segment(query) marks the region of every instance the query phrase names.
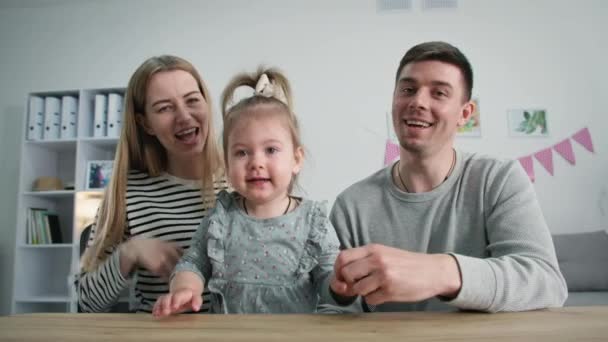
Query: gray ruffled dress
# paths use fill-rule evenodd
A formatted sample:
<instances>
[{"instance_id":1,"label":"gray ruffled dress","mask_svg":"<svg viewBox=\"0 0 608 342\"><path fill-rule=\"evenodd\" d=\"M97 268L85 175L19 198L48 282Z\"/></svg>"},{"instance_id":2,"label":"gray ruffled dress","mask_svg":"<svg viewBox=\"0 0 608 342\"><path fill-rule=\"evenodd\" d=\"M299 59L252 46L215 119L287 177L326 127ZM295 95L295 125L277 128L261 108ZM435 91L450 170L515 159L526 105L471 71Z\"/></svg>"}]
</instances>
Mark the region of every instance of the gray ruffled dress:
<instances>
[{"instance_id":1,"label":"gray ruffled dress","mask_svg":"<svg viewBox=\"0 0 608 342\"><path fill-rule=\"evenodd\" d=\"M303 199L297 208L282 216L266 219L260 219L249 216L237 205L240 195L223 191L218 194L217 206L203 220L194 237L193 243L177 265L174 271L190 271L198 274L208 287L212 295L210 312L217 313L310 313L318 310L330 312L337 304L328 290L335 260L339 251L339 243L335 231L328 218L326 203Z\"/></svg>"}]
</instances>

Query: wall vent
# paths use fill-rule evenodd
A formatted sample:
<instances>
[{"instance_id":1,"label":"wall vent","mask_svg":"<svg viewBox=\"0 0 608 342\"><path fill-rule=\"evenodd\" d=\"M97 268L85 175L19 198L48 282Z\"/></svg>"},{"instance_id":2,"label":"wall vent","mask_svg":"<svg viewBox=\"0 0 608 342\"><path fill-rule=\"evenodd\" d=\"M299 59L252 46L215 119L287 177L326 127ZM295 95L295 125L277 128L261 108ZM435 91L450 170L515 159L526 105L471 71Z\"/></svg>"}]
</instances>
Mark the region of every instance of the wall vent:
<instances>
[{"instance_id":1,"label":"wall vent","mask_svg":"<svg viewBox=\"0 0 608 342\"><path fill-rule=\"evenodd\" d=\"M413 6L412 2L414 1L410 0L378 0L376 1L377 5L377 11L380 12L386 11L405 10L411 10Z\"/></svg>"},{"instance_id":2,"label":"wall vent","mask_svg":"<svg viewBox=\"0 0 608 342\"><path fill-rule=\"evenodd\" d=\"M422 3L422 9L426 10L443 9L454 9L458 8L458 0L423 0Z\"/></svg>"}]
</instances>

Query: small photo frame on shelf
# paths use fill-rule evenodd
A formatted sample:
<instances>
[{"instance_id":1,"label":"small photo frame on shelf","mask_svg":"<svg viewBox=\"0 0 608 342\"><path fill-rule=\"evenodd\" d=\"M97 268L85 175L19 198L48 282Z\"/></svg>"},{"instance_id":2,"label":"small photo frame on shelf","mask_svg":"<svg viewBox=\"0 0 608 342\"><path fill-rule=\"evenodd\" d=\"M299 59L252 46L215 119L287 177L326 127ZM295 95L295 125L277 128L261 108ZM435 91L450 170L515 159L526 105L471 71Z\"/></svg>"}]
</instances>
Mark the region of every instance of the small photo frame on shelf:
<instances>
[{"instance_id":1,"label":"small photo frame on shelf","mask_svg":"<svg viewBox=\"0 0 608 342\"><path fill-rule=\"evenodd\" d=\"M512 137L545 137L549 136L547 111L544 109L533 109L510 109L507 114L508 118L509 134Z\"/></svg>"},{"instance_id":2,"label":"small photo frame on shelf","mask_svg":"<svg viewBox=\"0 0 608 342\"><path fill-rule=\"evenodd\" d=\"M88 190L102 189L106 187L110 180L111 174L112 174L113 162L112 160L91 160L87 162L86 174L86 178L85 189Z\"/></svg>"},{"instance_id":3,"label":"small photo frame on shelf","mask_svg":"<svg viewBox=\"0 0 608 342\"><path fill-rule=\"evenodd\" d=\"M473 97L472 101L475 105L475 109L469 118L469 120L462 126L458 128L457 132L457 136L462 137L481 137L481 117L479 107L479 100Z\"/></svg>"}]
</instances>

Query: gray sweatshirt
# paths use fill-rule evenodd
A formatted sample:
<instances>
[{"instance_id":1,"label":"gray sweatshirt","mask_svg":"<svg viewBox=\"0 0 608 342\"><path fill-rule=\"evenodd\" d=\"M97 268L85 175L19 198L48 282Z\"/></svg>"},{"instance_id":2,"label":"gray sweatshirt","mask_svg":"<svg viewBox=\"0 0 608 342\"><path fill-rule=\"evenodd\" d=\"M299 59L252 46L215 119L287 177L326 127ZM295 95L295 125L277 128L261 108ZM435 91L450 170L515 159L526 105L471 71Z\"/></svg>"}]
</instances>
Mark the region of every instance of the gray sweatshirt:
<instances>
[{"instance_id":1,"label":"gray sweatshirt","mask_svg":"<svg viewBox=\"0 0 608 342\"><path fill-rule=\"evenodd\" d=\"M533 186L519 164L514 161L499 160L489 157L457 151L457 159L454 170L448 179L429 193L404 193L392 182L390 166L349 187L337 198L331 213L331 219L343 247L348 248L377 243L415 252L434 253L451 253L457 260L462 274L462 287L457 297L449 301L441 301L435 298L416 303L387 303L371 308L377 311L401 311L467 309L492 312L503 311L519 311L562 306L567 296L567 286L559 269L551 236L538 203Z\"/></svg>"}]
</instances>

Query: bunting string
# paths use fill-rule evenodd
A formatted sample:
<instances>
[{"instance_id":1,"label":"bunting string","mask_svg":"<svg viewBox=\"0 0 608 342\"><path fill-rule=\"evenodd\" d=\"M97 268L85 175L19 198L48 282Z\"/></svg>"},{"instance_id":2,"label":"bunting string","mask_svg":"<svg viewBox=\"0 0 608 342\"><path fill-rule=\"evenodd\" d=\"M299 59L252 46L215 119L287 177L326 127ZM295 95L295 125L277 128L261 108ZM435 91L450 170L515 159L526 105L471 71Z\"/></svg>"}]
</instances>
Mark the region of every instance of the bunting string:
<instances>
[{"instance_id":1,"label":"bunting string","mask_svg":"<svg viewBox=\"0 0 608 342\"><path fill-rule=\"evenodd\" d=\"M572 165L576 165L576 160L571 140L573 140L581 145L590 152L594 153L594 149L590 131L585 127L574 134L570 137L562 140L551 147L545 148L530 155L523 156L518 159L531 181L535 182L535 175L532 155L550 175L554 176L553 155L553 151L557 152L559 155Z\"/></svg>"}]
</instances>

